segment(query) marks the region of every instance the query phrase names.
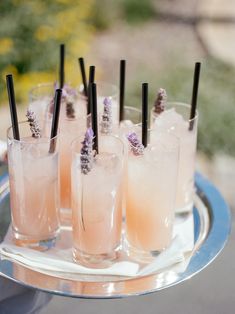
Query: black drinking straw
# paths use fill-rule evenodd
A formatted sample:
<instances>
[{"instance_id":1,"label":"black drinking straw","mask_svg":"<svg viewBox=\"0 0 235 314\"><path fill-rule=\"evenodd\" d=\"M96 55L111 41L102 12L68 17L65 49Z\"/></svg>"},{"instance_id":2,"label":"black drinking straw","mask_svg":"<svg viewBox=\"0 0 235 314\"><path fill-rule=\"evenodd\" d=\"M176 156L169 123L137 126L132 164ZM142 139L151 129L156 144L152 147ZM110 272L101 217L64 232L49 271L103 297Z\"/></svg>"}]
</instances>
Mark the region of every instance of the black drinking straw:
<instances>
[{"instance_id":1,"label":"black drinking straw","mask_svg":"<svg viewBox=\"0 0 235 314\"><path fill-rule=\"evenodd\" d=\"M89 78L88 93L88 99L87 112L88 116L91 112L91 84L94 83L95 77L95 66L90 66L89 69Z\"/></svg>"},{"instance_id":2,"label":"black drinking straw","mask_svg":"<svg viewBox=\"0 0 235 314\"><path fill-rule=\"evenodd\" d=\"M62 89L56 89L55 93L54 102L54 108L52 122L50 139L51 139L50 147L49 152L52 153L55 151L56 143L56 139L53 139L57 136L58 130L58 125L59 121L60 109L61 103Z\"/></svg>"},{"instance_id":3,"label":"black drinking straw","mask_svg":"<svg viewBox=\"0 0 235 314\"><path fill-rule=\"evenodd\" d=\"M20 140L20 137L18 123L17 112L15 98L14 87L13 78L12 74L8 74L6 77L7 88L8 94L9 103L11 115L12 126L13 134L13 138L17 140Z\"/></svg>"},{"instance_id":4,"label":"black drinking straw","mask_svg":"<svg viewBox=\"0 0 235 314\"><path fill-rule=\"evenodd\" d=\"M124 109L125 91L125 84L126 66L126 62L125 60L121 60L120 63L120 92L119 109L119 121L120 123L123 119L124 121Z\"/></svg>"},{"instance_id":5,"label":"black drinking straw","mask_svg":"<svg viewBox=\"0 0 235 314\"><path fill-rule=\"evenodd\" d=\"M148 83L143 83L142 86L142 144L145 146L143 147L147 147L148 141Z\"/></svg>"},{"instance_id":6,"label":"black drinking straw","mask_svg":"<svg viewBox=\"0 0 235 314\"><path fill-rule=\"evenodd\" d=\"M197 102L198 91L200 75L201 64L200 62L196 62L195 65L194 74L193 87L191 105L190 118L189 129L191 132L192 128L193 130L194 122L193 118L194 119L196 114Z\"/></svg>"},{"instance_id":7,"label":"black drinking straw","mask_svg":"<svg viewBox=\"0 0 235 314\"><path fill-rule=\"evenodd\" d=\"M61 44L60 47L60 60L59 77L59 88L62 89L64 85L64 81L65 73L64 69L65 53L65 44Z\"/></svg>"},{"instance_id":8,"label":"black drinking straw","mask_svg":"<svg viewBox=\"0 0 235 314\"><path fill-rule=\"evenodd\" d=\"M82 79L84 90L85 97L86 96L88 96L87 83L87 81L85 69L84 58L80 57L78 60L78 62L80 66L80 68Z\"/></svg>"},{"instance_id":9,"label":"black drinking straw","mask_svg":"<svg viewBox=\"0 0 235 314\"><path fill-rule=\"evenodd\" d=\"M99 153L98 150L98 125L97 108L97 90L96 85L97 84L93 83L91 85L91 111L92 123L92 127L94 134L93 150L95 150L97 154Z\"/></svg>"}]
</instances>

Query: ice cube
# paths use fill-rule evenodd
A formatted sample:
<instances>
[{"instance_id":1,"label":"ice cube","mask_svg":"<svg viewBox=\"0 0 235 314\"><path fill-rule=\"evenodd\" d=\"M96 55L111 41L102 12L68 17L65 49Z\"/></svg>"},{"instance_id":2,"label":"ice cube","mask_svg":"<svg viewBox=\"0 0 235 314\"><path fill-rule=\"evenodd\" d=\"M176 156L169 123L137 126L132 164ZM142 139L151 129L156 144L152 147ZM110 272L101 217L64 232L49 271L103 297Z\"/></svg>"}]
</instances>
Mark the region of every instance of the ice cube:
<instances>
[{"instance_id":1,"label":"ice cube","mask_svg":"<svg viewBox=\"0 0 235 314\"><path fill-rule=\"evenodd\" d=\"M121 128L125 128L132 127L134 125L132 121L130 120L123 120L122 122L121 120L120 127Z\"/></svg>"},{"instance_id":2,"label":"ice cube","mask_svg":"<svg viewBox=\"0 0 235 314\"><path fill-rule=\"evenodd\" d=\"M108 153L101 153L97 155L95 159L95 166L102 169L110 174L115 173L115 172L120 164L120 160L116 154Z\"/></svg>"},{"instance_id":3,"label":"ice cube","mask_svg":"<svg viewBox=\"0 0 235 314\"><path fill-rule=\"evenodd\" d=\"M157 129L161 131L168 131L173 130L180 126L181 125L185 125L185 121L181 115L176 112L174 108L172 108L161 113L155 120L154 125L154 129Z\"/></svg>"}]
</instances>

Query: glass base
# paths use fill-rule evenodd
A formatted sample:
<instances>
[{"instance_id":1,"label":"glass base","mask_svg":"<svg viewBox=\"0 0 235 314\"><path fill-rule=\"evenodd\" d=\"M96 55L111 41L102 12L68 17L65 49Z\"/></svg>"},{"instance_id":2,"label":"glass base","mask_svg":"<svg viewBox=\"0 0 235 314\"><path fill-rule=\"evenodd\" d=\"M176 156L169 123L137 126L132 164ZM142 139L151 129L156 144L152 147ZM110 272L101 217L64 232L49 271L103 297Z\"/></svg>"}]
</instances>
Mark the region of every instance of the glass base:
<instances>
[{"instance_id":1,"label":"glass base","mask_svg":"<svg viewBox=\"0 0 235 314\"><path fill-rule=\"evenodd\" d=\"M187 215L192 213L193 209L193 201L181 207L175 209L175 215L180 216L187 216Z\"/></svg>"},{"instance_id":2,"label":"glass base","mask_svg":"<svg viewBox=\"0 0 235 314\"><path fill-rule=\"evenodd\" d=\"M151 263L159 254L163 252L166 248L165 248L161 250L148 251L144 251L135 247L133 247L126 239L125 244L125 248L129 257L135 261L139 262L140 263Z\"/></svg>"},{"instance_id":3,"label":"glass base","mask_svg":"<svg viewBox=\"0 0 235 314\"><path fill-rule=\"evenodd\" d=\"M12 231L13 233L13 242L18 246L20 246L30 248L39 251L46 251L54 247L55 246L57 237L59 233L59 229L58 229L47 237L48 238L42 239L43 238L38 239L34 237L31 237L23 235L13 229Z\"/></svg>"},{"instance_id":4,"label":"glass base","mask_svg":"<svg viewBox=\"0 0 235 314\"><path fill-rule=\"evenodd\" d=\"M72 210L69 208L60 208L60 224L63 229L66 229L71 230L72 228Z\"/></svg>"},{"instance_id":5,"label":"glass base","mask_svg":"<svg viewBox=\"0 0 235 314\"><path fill-rule=\"evenodd\" d=\"M91 268L106 268L112 265L113 261L117 259L119 254L118 253L120 248L118 245L118 248L113 251L109 253L99 254L88 254L81 251L75 248L73 248L73 260L77 263L86 267Z\"/></svg>"}]
</instances>

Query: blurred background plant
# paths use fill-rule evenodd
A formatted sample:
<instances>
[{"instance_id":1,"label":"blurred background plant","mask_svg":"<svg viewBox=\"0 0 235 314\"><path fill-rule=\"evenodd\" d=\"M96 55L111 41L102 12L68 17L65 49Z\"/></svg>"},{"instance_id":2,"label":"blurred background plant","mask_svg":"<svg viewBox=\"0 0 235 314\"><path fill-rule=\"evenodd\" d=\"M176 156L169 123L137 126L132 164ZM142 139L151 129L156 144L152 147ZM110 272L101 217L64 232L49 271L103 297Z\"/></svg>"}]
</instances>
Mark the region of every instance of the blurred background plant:
<instances>
[{"instance_id":1,"label":"blurred background plant","mask_svg":"<svg viewBox=\"0 0 235 314\"><path fill-rule=\"evenodd\" d=\"M195 6L196 1L176 0L118 0L114 1L106 0L53 0L29 0L25 1L17 0L0 1L0 16L1 20L0 37L0 104L7 103L5 83L5 74L14 73L16 94L18 103L27 103L27 95L30 88L41 82L56 81L58 74L59 43L66 43L66 77L69 82L76 85L81 81L77 61L77 56L86 56L87 64L92 63L97 65L97 78L118 83L118 59L127 58L127 88L126 101L129 105L140 106L140 100L141 82L146 81L150 82L150 103L152 103L159 87L166 88L169 100L176 100L190 103L194 62L202 60L202 72L200 85L199 98L200 123L199 128L199 149L211 157L217 153L221 152L235 156L235 140L234 105L235 93L233 81L235 76L235 69L224 60L213 57L205 48L198 33Z\"/></svg>"},{"instance_id":2,"label":"blurred background plant","mask_svg":"<svg viewBox=\"0 0 235 314\"><path fill-rule=\"evenodd\" d=\"M66 70L70 73L69 80L78 84L77 57L81 54L85 54L94 28L89 24L89 19L94 1L90 0L83 1L79 0L74 1L70 0L29 0L25 1L17 0L8 0L6 1L0 1L0 17L1 21L0 34L0 75L1 102L6 101L5 76L8 73L13 73L15 81L15 85L17 100L21 102L26 100L29 88L38 83L43 82L55 81L57 78L57 70L59 54L59 43L65 43L68 49L66 61Z\"/></svg>"}]
</instances>

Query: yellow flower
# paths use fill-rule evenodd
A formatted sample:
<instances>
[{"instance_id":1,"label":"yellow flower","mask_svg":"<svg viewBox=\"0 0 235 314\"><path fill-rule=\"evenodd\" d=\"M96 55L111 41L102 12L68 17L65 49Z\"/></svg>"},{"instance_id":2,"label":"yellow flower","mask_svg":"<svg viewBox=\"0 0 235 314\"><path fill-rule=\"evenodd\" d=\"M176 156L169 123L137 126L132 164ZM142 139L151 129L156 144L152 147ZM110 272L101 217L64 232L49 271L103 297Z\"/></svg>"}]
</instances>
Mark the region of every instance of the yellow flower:
<instances>
[{"instance_id":1,"label":"yellow flower","mask_svg":"<svg viewBox=\"0 0 235 314\"><path fill-rule=\"evenodd\" d=\"M40 41L46 41L50 39L52 36L53 38L53 31L52 27L47 26L45 25L41 25L37 30L35 33L35 38Z\"/></svg>"},{"instance_id":2,"label":"yellow flower","mask_svg":"<svg viewBox=\"0 0 235 314\"><path fill-rule=\"evenodd\" d=\"M55 80L54 73L46 72L30 72L21 75L15 79L15 91L16 95L20 102L27 103L28 101L28 94L31 89L35 86L40 83L53 83Z\"/></svg>"},{"instance_id":3,"label":"yellow flower","mask_svg":"<svg viewBox=\"0 0 235 314\"><path fill-rule=\"evenodd\" d=\"M1 38L0 41L0 55L3 55L10 52L13 47L13 42L11 38L10 38L4 37L6 38Z\"/></svg>"}]
</instances>

